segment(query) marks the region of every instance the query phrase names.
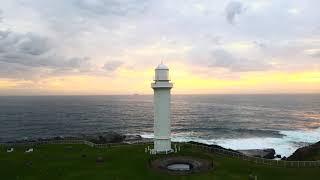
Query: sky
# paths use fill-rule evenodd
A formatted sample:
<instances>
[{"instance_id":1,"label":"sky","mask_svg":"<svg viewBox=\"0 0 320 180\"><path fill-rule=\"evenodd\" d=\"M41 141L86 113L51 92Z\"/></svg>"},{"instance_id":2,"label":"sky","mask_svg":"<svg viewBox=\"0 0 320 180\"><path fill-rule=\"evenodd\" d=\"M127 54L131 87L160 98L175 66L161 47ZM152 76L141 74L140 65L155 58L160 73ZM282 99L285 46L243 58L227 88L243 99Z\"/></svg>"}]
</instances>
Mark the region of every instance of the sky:
<instances>
[{"instance_id":1,"label":"sky","mask_svg":"<svg viewBox=\"0 0 320 180\"><path fill-rule=\"evenodd\" d=\"M320 93L320 0L230 0L224 1L216 0L67 0L44 1L40 0L1 0L0 5L0 95L82 95L127 94L152 94L151 84L154 74L154 69L162 60L170 69L170 76L174 85L173 94L237 94L282 93Z\"/></svg>"}]
</instances>

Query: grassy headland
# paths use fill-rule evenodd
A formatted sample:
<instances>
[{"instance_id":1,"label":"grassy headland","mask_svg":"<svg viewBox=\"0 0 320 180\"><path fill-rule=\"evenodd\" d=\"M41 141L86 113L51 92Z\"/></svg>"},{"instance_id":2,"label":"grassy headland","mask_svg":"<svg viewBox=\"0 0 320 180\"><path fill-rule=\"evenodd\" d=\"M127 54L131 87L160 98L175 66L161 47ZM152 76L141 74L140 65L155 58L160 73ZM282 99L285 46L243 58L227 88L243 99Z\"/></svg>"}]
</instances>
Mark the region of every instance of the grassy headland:
<instances>
[{"instance_id":1,"label":"grassy headland","mask_svg":"<svg viewBox=\"0 0 320 180\"><path fill-rule=\"evenodd\" d=\"M203 173L197 173L189 175L173 175L157 172L149 168L148 163L150 155L144 152L146 145L126 145L115 147L99 149L90 147L85 145L61 145L43 145L35 147L32 153L24 153L25 148L15 148L15 152L7 153L4 148L0 148L0 175L1 179L12 180L16 179L31 180L41 179L52 180L64 179L73 180L120 179L150 179L154 180L159 179L225 179L248 179L250 174L257 175L259 180L263 179L267 180L271 179L274 180L278 179L285 180L316 179L320 176L320 172L319 168L293 168L271 167L241 160L229 158L212 153L203 152L203 151L189 147L183 147L181 152L176 154L200 157L214 160L214 170ZM97 162L97 158L103 159L103 162Z\"/></svg>"}]
</instances>

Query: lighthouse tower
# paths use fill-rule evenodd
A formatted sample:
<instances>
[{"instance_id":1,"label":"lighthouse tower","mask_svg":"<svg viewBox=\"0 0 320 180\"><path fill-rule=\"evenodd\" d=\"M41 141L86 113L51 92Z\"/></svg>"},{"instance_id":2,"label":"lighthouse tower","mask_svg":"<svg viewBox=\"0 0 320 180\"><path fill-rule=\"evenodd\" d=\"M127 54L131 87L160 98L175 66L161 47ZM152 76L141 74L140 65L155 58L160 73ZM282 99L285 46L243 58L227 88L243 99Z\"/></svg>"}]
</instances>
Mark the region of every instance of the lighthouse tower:
<instances>
[{"instance_id":1,"label":"lighthouse tower","mask_svg":"<svg viewBox=\"0 0 320 180\"><path fill-rule=\"evenodd\" d=\"M155 76L154 81L151 85L154 91L154 150L156 153L167 152L171 151L171 143L170 136L171 132L170 109L170 104L171 96L170 91L173 86L169 79L169 68L162 63L155 69Z\"/></svg>"}]
</instances>

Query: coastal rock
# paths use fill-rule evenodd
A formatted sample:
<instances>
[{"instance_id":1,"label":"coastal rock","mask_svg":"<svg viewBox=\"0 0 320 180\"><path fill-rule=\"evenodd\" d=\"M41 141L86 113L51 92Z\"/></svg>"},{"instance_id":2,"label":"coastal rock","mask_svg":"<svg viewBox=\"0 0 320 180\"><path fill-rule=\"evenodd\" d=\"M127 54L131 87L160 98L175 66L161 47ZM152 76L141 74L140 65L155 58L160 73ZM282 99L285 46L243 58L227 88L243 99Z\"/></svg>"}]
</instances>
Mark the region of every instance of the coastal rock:
<instances>
[{"instance_id":1,"label":"coastal rock","mask_svg":"<svg viewBox=\"0 0 320 180\"><path fill-rule=\"evenodd\" d=\"M125 135L124 141L127 142L137 142L142 140L143 138L139 135Z\"/></svg>"},{"instance_id":2,"label":"coastal rock","mask_svg":"<svg viewBox=\"0 0 320 180\"><path fill-rule=\"evenodd\" d=\"M124 141L125 137L126 136L115 132L103 132L105 133L100 133L92 135L85 136L85 139L91 142L98 144L115 143L120 143Z\"/></svg>"},{"instance_id":3,"label":"coastal rock","mask_svg":"<svg viewBox=\"0 0 320 180\"><path fill-rule=\"evenodd\" d=\"M287 158L287 160L292 161L309 161L320 160L320 141L314 144L297 149L292 155Z\"/></svg>"},{"instance_id":4,"label":"coastal rock","mask_svg":"<svg viewBox=\"0 0 320 180\"><path fill-rule=\"evenodd\" d=\"M29 139L16 140L12 141L8 141L5 143L10 144L24 144L42 142L48 141L71 140L86 140L97 144L116 143L123 143L126 138L126 136L115 132L105 132L101 133L89 134L84 135L84 134L77 136L58 136L45 138ZM139 135L132 137L127 137L128 140L133 139L134 139L137 141L140 139L142 139Z\"/></svg>"},{"instance_id":5,"label":"coastal rock","mask_svg":"<svg viewBox=\"0 0 320 180\"><path fill-rule=\"evenodd\" d=\"M263 158L270 159L274 159L275 157L275 149L265 149L262 151L266 153L263 157Z\"/></svg>"},{"instance_id":6,"label":"coastal rock","mask_svg":"<svg viewBox=\"0 0 320 180\"><path fill-rule=\"evenodd\" d=\"M191 141L188 143L192 144L201 145L214 148L226 150L231 151L237 153L238 153L240 152L232 149L227 149L222 147L218 145L210 145L197 142Z\"/></svg>"},{"instance_id":7,"label":"coastal rock","mask_svg":"<svg viewBox=\"0 0 320 180\"><path fill-rule=\"evenodd\" d=\"M273 149L250 149L246 150L237 150L240 152L248 156L257 157L268 159L274 159L275 155L275 150Z\"/></svg>"},{"instance_id":8,"label":"coastal rock","mask_svg":"<svg viewBox=\"0 0 320 180\"><path fill-rule=\"evenodd\" d=\"M281 155L278 154L274 157L278 158L281 158Z\"/></svg>"},{"instance_id":9,"label":"coastal rock","mask_svg":"<svg viewBox=\"0 0 320 180\"><path fill-rule=\"evenodd\" d=\"M63 140L65 138L61 136L56 136L58 137L54 137L53 140Z\"/></svg>"}]
</instances>

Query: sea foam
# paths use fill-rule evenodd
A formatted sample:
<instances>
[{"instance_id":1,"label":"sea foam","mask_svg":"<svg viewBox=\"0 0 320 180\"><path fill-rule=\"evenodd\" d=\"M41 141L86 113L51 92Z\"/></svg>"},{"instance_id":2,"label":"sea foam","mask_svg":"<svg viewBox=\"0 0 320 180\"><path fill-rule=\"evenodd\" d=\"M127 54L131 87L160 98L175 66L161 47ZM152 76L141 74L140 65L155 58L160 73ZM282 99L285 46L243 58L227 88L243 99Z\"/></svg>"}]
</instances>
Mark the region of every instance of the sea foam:
<instances>
[{"instance_id":1,"label":"sea foam","mask_svg":"<svg viewBox=\"0 0 320 180\"><path fill-rule=\"evenodd\" d=\"M188 142L193 141L210 145L213 144L219 145L225 148L228 148L236 150L251 149L260 149L271 148L275 149L276 153L284 156L290 156L293 152L299 148L307 145L311 143L315 143L320 141L320 128L312 130L286 131L280 131L280 133L284 135L282 138L260 137L245 138L233 139L208 139L200 137L192 136L192 132L188 133L180 133L172 134L172 142ZM140 135L144 138L152 138L155 136L151 133L144 133Z\"/></svg>"}]
</instances>

